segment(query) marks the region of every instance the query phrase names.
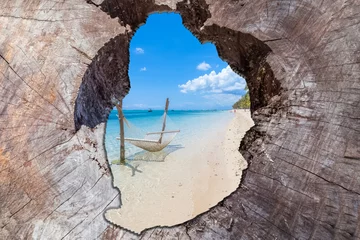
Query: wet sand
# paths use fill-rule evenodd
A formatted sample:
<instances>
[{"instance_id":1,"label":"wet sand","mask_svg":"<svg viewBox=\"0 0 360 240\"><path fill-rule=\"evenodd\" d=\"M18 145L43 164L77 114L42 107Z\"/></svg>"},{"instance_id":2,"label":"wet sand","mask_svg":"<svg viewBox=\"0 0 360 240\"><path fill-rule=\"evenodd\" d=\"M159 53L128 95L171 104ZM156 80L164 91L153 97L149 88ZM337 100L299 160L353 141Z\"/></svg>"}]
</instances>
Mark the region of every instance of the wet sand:
<instances>
[{"instance_id":1,"label":"wet sand","mask_svg":"<svg viewBox=\"0 0 360 240\"><path fill-rule=\"evenodd\" d=\"M114 186L120 190L122 204L120 208L107 210L105 214L106 219L115 224L137 233L155 226L172 226L186 221L214 206L235 190L240 183L242 170L248 165L238 151L239 144L244 134L253 124L249 111L237 110L233 118L229 120L228 125L219 125L214 129L205 132L191 142L182 146L170 146L158 153L141 152L129 159L127 166L115 165L110 166L114 177Z\"/></svg>"}]
</instances>

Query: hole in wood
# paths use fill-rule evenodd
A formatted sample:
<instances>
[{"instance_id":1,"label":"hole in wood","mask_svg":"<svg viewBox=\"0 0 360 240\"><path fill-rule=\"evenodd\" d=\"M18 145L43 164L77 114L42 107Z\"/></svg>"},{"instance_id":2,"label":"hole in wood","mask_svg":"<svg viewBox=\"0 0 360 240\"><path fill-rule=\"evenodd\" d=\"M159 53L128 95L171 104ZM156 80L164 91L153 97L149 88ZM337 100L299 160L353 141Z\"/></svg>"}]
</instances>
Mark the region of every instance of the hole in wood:
<instances>
[{"instance_id":1,"label":"hole in wood","mask_svg":"<svg viewBox=\"0 0 360 240\"><path fill-rule=\"evenodd\" d=\"M106 219L115 224L138 233L145 229L157 226L172 226L186 221L208 210L226 197L239 186L242 171L247 165L238 150L239 144L244 134L253 124L249 110L239 109L232 111L232 107L250 108L250 100L246 96L243 101L237 102L242 95L246 95L246 81L231 70L228 64L219 59L215 47L210 43L203 45L181 24L181 17L177 14L152 14L146 24L137 31L130 45L131 57L129 71L132 87L129 93L109 115L107 125L105 142L115 186L121 191L121 207L108 210L105 214ZM125 163L120 165L120 120L123 113L122 123L124 127L125 153ZM167 109L165 102L166 97L170 97L170 103ZM159 142L164 145L158 149Z\"/></svg>"}]
</instances>

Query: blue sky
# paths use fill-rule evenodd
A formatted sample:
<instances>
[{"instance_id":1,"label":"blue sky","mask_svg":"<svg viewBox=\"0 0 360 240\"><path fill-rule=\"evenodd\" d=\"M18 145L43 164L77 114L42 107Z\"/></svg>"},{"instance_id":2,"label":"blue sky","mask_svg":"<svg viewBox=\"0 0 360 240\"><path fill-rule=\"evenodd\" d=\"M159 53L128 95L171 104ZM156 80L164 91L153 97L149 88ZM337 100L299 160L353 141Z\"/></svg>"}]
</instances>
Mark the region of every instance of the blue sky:
<instances>
[{"instance_id":1,"label":"blue sky","mask_svg":"<svg viewBox=\"0 0 360 240\"><path fill-rule=\"evenodd\" d=\"M218 56L215 46L211 43L201 44L182 24L182 20L180 14L170 13L164 13L160 14L153 14L148 17L147 23L139 28L132 40L130 46L130 62L129 73L131 84L131 88L129 94L125 97L123 105L124 109L163 109L166 97L170 97L170 109L230 109L233 103L235 102L244 94L245 80L234 73L230 68L227 63L221 60Z\"/></svg>"}]
</instances>

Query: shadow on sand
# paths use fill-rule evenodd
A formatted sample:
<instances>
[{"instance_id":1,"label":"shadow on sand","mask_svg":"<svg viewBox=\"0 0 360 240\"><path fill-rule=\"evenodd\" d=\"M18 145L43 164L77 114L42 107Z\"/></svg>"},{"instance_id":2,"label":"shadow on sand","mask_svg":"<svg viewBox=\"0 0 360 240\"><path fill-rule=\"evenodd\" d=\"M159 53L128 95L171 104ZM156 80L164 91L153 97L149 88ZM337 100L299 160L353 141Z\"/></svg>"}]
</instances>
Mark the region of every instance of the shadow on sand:
<instances>
[{"instance_id":1,"label":"shadow on sand","mask_svg":"<svg viewBox=\"0 0 360 240\"><path fill-rule=\"evenodd\" d=\"M169 145L165 148L162 150L158 152L149 152L144 150L140 152L134 154L126 158L130 161L135 161L154 162L164 162L166 157L171 153L182 148L185 148L180 145Z\"/></svg>"},{"instance_id":2,"label":"shadow on sand","mask_svg":"<svg viewBox=\"0 0 360 240\"><path fill-rule=\"evenodd\" d=\"M131 164L134 162L165 162L165 158L171 153L183 148L185 148L179 144L177 145L169 145L165 148L162 150L158 152L149 152L144 150L136 153L130 156L126 157L126 161L125 166L129 167L132 171L132 176L135 176L135 173L141 173L143 172L137 168L141 165L139 164Z\"/></svg>"}]
</instances>

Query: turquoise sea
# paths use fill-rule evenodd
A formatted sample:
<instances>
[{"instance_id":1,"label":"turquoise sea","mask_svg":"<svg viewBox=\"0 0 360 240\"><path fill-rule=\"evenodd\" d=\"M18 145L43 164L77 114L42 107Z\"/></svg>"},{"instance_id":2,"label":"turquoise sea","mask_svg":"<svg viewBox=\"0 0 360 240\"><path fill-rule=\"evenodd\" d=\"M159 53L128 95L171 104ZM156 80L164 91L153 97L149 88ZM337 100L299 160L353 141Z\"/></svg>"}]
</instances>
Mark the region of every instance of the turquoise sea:
<instances>
[{"instance_id":1,"label":"turquoise sea","mask_svg":"<svg viewBox=\"0 0 360 240\"><path fill-rule=\"evenodd\" d=\"M234 115L227 110L218 111L184 110L170 110L167 115L166 130L181 130L167 148L172 148L176 147L185 148L187 146L196 144L199 148L206 144L208 134L220 125L226 127ZM146 110L124 110L124 115L129 124L125 126L125 137L132 138L143 138L146 132L154 132L161 131L164 111L162 110L153 110L151 113ZM118 137L120 132L119 123L117 115L117 110L113 110L109 116L106 128L105 143L108 159L110 163L113 160L119 159L120 144L116 137ZM132 156L142 151L143 150L128 143L125 144L126 153L126 157ZM166 151L166 148L161 151Z\"/></svg>"}]
</instances>

